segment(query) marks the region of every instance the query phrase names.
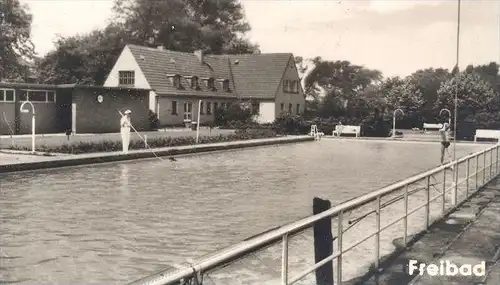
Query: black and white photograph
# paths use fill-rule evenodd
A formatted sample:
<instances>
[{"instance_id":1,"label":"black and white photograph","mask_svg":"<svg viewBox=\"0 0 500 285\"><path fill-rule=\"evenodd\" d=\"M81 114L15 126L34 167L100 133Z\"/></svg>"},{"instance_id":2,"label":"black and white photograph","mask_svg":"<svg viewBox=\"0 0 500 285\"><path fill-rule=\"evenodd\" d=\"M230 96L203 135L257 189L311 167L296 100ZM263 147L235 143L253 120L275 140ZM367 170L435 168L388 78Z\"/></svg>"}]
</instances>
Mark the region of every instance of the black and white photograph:
<instances>
[{"instance_id":1,"label":"black and white photograph","mask_svg":"<svg viewBox=\"0 0 500 285\"><path fill-rule=\"evenodd\" d=\"M0 0L0 284L39 285L95 284L150 285L500 285L500 0Z\"/></svg>"}]
</instances>

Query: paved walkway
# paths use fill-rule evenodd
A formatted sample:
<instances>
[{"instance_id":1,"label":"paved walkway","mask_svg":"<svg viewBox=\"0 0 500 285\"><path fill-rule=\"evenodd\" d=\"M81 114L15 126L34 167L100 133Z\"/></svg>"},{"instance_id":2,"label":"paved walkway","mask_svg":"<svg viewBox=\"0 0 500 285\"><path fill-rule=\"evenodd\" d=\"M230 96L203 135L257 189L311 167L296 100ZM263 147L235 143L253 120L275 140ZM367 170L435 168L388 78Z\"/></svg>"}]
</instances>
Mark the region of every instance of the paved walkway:
<instances>
[{"instance_id":1,"label":"paved walkway","mask_svg":"<svg viewBox=\"0 0 500 285\"><path fill-rule=\"evenodd\" d=\"M377 277L372 276L369 280L347 282L355 284L402 285L406 284L421 285L478 285L482 284L489 285L500 285L500 177L497 177L462 206L446 220L438 223L428 231L425 235L387 265L382 273ZM463 264L477 264L482 261L486 261L486 275L481 277L471 276L431 276L427 274L410 276L407 267L409 259L417 260L421 263L439 265L441 260L448 260L459 266ZM401 244L401 240L395 240L395 245Z\"/></svg>"},{"instance_id":2,"label":"paved walkway","mask_svg":"<svg viewBox=\"0 0 500 285\"><path fill-rule=\"evenodd\" d=\"M67 144L83 142L96 142L105 140L114 141L121 141L121 137L119 133L108 133L104 134L78 134L67 138L65 134L57 134L35 135L35 141L37 146L44 145L54 147L60 146L64 144ZM192 137L196 136L196 131L181 129L182 130L168 131L139 132L143 138L145 134L148 140L165 137ZM12 145L19 147L31 148L31 135L17 135L12 138L9 136L0 136L0 148L7 148ZM226 135L234 133L234 130L218 129L209 129L205 128L199 130L199 136L209 136ZM131 140L142 140L135 133L131 133Z\"/></svg>"},{"instance_id":3,"label":"paved walkway","mask_svg":"<svg viewBox=\"0 0 500 285\"><path fill-rule=\"evenodd\" d=\"M19 153L19 151L11 152L4 150L0 150L0 173L48 168L71 166L109 162L121 161L146 158L155 158L155 156L163 160L162 156L172 156L189 155L197 153L213 151L220 151L278 144L312 141L315 140L309 136L288 136L282 137L257 139L194 145L148 149L130 150L126 155L121 152L104 152L73 155L55 154L57 155L33 155L28 152Z\"/></svg>"}]
</instances>

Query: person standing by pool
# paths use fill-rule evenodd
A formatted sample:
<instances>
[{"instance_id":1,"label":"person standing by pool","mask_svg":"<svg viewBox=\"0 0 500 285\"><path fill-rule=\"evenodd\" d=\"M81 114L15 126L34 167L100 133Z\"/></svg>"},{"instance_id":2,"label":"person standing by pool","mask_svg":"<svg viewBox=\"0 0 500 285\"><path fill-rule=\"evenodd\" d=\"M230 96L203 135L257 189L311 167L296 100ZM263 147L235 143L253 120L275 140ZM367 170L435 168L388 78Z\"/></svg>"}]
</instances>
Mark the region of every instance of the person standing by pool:
<instances>
[{"instance_id":1,"label":"person standing by pool","mask_svg":"<svg viewBox=\"0 0 500 285\"><path fill-rule=\"evenodd\" d=\"M128 151L130 140L130 130L131 126L130 117L131 112L130 110L126 110L121 118L120 123L120 130L122 141L122 145L123 153L127 155Z\"/></svg>"},{"instance_id":2,"label":"person standing by pool","mask_svg":"<svg viewBox=\"0 0 500 285\"><path fill-rule=\"evenodd\" d=\"M441 158L440 160L442 165L444 162L444 155L450 145L449 133L450 125L446 122L444 122L442 127L443 128L439 129L439 132L441 140Z\"/></svg>"}]
</instances>

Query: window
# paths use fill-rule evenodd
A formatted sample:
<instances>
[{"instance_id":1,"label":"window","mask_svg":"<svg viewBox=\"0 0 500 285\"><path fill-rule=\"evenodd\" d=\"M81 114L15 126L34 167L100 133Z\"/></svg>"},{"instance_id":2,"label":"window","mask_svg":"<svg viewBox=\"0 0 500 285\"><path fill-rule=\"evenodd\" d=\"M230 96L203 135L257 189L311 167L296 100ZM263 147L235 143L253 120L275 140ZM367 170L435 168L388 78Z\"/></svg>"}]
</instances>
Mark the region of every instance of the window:
<instances>
[{"instance_id":1,"label":"window","mask_svg":"<svg viewBox=\"0 0 500 285\"><path fill-rule=\"evenodd\" d=\"M204 102L201 102L200 107L200 114L204 114Z\"/></svg>"},{"instance_id":2,"label":"window","mask_svg":"<svg viewBox=\"0 0 500 285\"><path fill-rule=\"evenodd\" d=\"M36 102L46 102L47 100L47 92L45 91L28 91L28 95L29 101Z\"/></svg>"},{"instance_id":3,"label":"window","mask_svg":"<svg viewBox=\"0 0 500 285\"><path fill-rule=\"evenodd\" d=\"M208 115L212 114L211 106L211 102L207 102L206 112Z\"/></svg>"},{"instance_id":4,"label":"window","mask_svg":"<svg viewBox=\"0 0 500 285\"><path fill-rule=\"evenodd\" d=\"M296 80L292 81L293 84L292 85L292 92L294 93L298 93L299 89L299 82Z\"/></svg>"},{"instance_id":5,"label":"window","mask_svg":"<svg viewBox=\"0 0 500 285\"><path fill-rule=\"evenodd\" d=\"M56 102L56 93L55 91L47 90L21 90L20 99L20 101L29 101L34 102L49 103Z\"/></svg>"},{"instance_id":6,"label":"window","mask_svg":"<svg viewBox=\"0 0 500 285\"><path fill-rule=\"evenodd\" d=\"M218 108L218 103L216 102L214 102L214 107L213 108L215 112Z\"/></svg>"},{"instance_id":7,"label":"window","mask_svg":"<svg viewBox=\"0 0 500 285\"><path fill-rule=\"evenodd\" d=\"M283 92L284 92L288 93L289 91L289 82L288 80L284 80L283 83Z\"/></svg>"},{"instance_id":8,"label":"window","mask_svg":"<svg viewBox=\"0 0 500 285\"><path fill-rule=\"evenodd\" d=\"M260 104L258 102L254 102L253 104L252 102L252 112L255 114L260 114Z\"/></svg>"},{"instance_id":9,"label":"window","mask_svg":"<svg viewBox=\"0 0 500 285\"><path fill-rule=\"evenodd\" d=\"M299 91L299 81L295 80L284 80L283 83L283 92L288 93L298 93Z\"/></svg>"},{"instance_id":10,"label":"window","mask_svg":"<svg viewBox=\"0 0 500 285\"><path fill-rule=\"evenodd\" d=\"M215 83L213 78L209 78L207 81L207 87L210 89L215 89Z\"/></svg>"},{"instance_id":11,"label":"window","mask_svg":"<svg viewBox=\"0 0 500 285\"><path fill-rule=\"evenodd\" d=\"M172 113L170 114L175 115L179 114L177 112L177 101L172 101Z\"/></svg>"},{"instance_id":12,"label":"window","mask_svg":"<svg viewBox=\"0 0 500 285\"><path fill-rule=\"evenodd\" d=\"M119 71L119 85L122 86L133 86L135 83L135 72L133 71Z\"/></svg>"},{"instance_id":13,"label":"window","mask_svg":"<svg viewBox=\"0 0 500 285\"><path fill-rule=\"evenodd\" d=\"M284 103L281 103L280 106L281 111L284 111Z\"/></svg>"},{"instance_id":14,"label":"window","mask_svg":"<svg viewBox=\"0 0 500 285\"><path fill-rule=\"evenodd\" d=\"M185 102L184 105L184 120L188 120L188 121L192 120L192 103L190 102Z\"/></svg>"},{"instance_id":15,"label":"window","mask_svg":"<svg viewBox=\"0 0 500 285\"><path fill-rule=\"evenodd\" d=\"M48 91L47 94L47 101L50 102L56 102L56 95L54 91Z\"/></svg>"},{"instance_id":16,"label":"window","mask_svg":"<svg viewBox=\"0 0 500 285\"><path fill-rule=\"evenodd\" d=\"M15 102L15 94L14 90L10 89L0 89L0 102Z\"/></svg>"},{"instance_id":17,"label":"window","mask_svg":"<svg viewBox=\"0 0 500 285\"><path fill-rule=\"evenodd\" d=\"M175 75L173 78L173 85L175 88L179 88L181 84L180 83L180 77L179 75Z\"/></svg>"},{"instance_id":18,"label":"window","mask_svg":"<svg viewBox=\"0 0 500 285\"><path fill-rule=\"evenodd\" d=\"M300 104L297 104L296 107L296 114L299 115L300 113Z\"/></svg>"},{"instance_id":19,"label":"window","mask_svg":"<svg viewBox=\"0 0 500 285\"><path fill-rule=\"evenodd\" d=\"M292 111L292 105L290 102L288 108L288 113L290 113L291 115Z\"/></svg>"},{"instance_id":20,"label":"window","mask_svg":"<svg viewBox=\"0 0 500 285\"><path fill-rule=\"evenodd\" d=\"M199 88L198 77L194 76L191 79L191 88L196 89L198 89Z\"/></svg>"},{"instance_id":21,"label":"window","mask_svg":"<svg viewBox=\"0 0 500 285\"><path fill-rule=\"evenodd\" d=\"M229 92L229 80L227 79L226 78L223 82L223 89L225 92Z\"/></svg>"}]
</instances>

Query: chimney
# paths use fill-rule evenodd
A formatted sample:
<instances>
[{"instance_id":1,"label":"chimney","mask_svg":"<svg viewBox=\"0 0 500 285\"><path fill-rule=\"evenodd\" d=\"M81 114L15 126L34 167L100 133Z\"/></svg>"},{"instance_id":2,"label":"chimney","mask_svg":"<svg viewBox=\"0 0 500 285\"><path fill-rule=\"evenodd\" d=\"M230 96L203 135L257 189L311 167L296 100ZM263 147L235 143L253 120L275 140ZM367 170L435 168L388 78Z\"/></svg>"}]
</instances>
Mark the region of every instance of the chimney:
<instances>
[{"instance_id":1,"label":"chimney","mask_svg":"<svg viewBox=\"0 0 500 285\"><path fill-rule=\"evenodd\" d=\"M158 48L156 49L160 50L164 50L164 46L161 45L156 47Z\"/></svg>"},{"instance_id":2,"label":"chimney","mask_svg":"<svg viewBox=\"0 0 500 285\"><path fill-rule=\"evenodd\" d=\"M202 50L196 50L195 52L194 50L194 55L197 57L201 64L205 63L204 62L204 55Z\"/></svg>"}]
</instances>

